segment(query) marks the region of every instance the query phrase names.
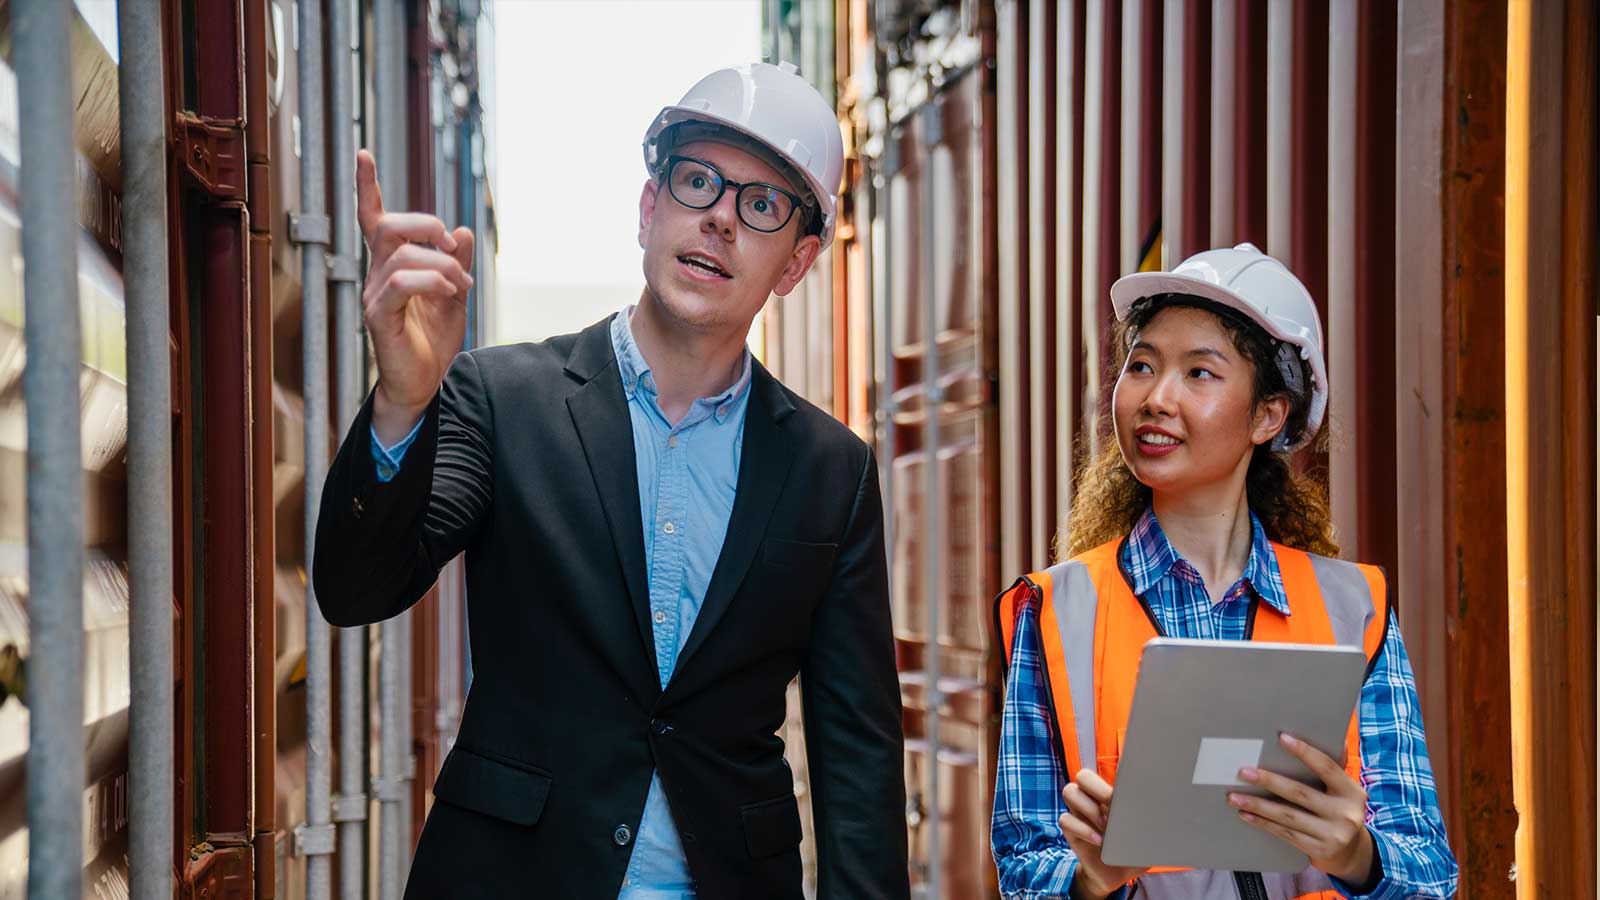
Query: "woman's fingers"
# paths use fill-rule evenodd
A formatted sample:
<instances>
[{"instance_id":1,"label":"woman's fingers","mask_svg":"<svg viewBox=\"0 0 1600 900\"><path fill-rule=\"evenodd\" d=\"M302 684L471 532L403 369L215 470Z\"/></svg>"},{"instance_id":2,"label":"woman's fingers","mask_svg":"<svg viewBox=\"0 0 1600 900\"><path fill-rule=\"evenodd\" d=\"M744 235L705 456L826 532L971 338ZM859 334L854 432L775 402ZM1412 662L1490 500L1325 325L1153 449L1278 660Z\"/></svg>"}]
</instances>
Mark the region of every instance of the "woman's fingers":
<instances>
[{"instance_id":1,"label":"woman's fingers","mask_svg":"<svg viewBox=\"0 0 1600 900\"><path fill-rule=\"evenodd\" d=\"M1343 796L1352 796L1357 792L1361 793L1361 799L1365 802L1365 794L1361 787L1340 764L1314 746L1286 733L1279 736L1280 743L1286 750L1306 764L1324 783L1328 789L1328 793Z\"/></svg>"},{"instance_id":2,"label":"woman's fingers","mask_svg":"<svg viewBox=\"0 0 1600 900\"><path fill-rule=\"evenodd\" d=\"M1098 831L1092 828L1085 822L1069 811L1060 817L1058 824L1069 841L1074 840L1098 846L1102 843L1102 838Z\"/></svg>"},{"instance_id":3,"label":"woman's fingers","mask_svg":"<svg viewBox=\"0 0 1600 900\"><path fill-rule=\"evenodd\" d=\"M1242 779L1266 789L1279 798L1320 815L1333 815L1339 810L1342 800L1295 780L1270 771L1255 769L1244 769L1239 772Z\"/></svg>"},{"instance_id":4,"label":"woman's fingers","mask_svg":"<svg viewBox=\"0 0 1600 900\"><path fill-rule=\"evenodd\" d=\"M1112 786L1099 773L1092 769L1083 768L1075 775L1073 781L1089 796L1104 806L1110 804L1113 792Z\"/></svg>"},{"instance_id":5,"label":"woman's fingers","mask_svg":"<svg viewBox=\"0 0 1600 900\"><path fill-rule=\"evenodd\" d=\"M1069 810L1080 819L1092 826L1097 830L1103 830L1106 822L1102 806L1083 791L1079 785L1072 783L1063 788L1063 798Z\"/></svg>"}]
</instances>

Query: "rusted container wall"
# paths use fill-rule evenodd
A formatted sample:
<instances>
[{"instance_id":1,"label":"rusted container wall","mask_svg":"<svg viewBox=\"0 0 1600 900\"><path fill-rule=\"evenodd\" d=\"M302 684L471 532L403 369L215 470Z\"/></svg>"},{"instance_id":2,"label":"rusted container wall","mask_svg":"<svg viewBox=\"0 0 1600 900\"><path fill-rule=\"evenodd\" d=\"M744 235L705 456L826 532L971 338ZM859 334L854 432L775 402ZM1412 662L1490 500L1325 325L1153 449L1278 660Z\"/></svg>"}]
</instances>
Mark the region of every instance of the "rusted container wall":
<instances>
[{"instance_id":1,"label":"rusted container wall","mask_svg":"<svg viewBox=\"0 0 1600 900\"><path fill-rule=\"evenodd\" d=\"M86 564L84 574L85 747L83 897L117 893L126 887L129 677L126 481L127 381L121 266L120 145L115 62L80 11L72 14L69 48L74 94L75 146L61 149L77 157L77 193L66 199L78 212L79 315L83 341L80 371ZM21 236L18 210L19 130L15 72L0 61L0 344L0 896L25 896L29 847L24 785L29 757L29 710L20 670L30 655L27 560L27 425L23 389L24 351ZM0 12L0 41L7 61L12 57L9 17Z\"/></svg>"},{"instance_id":2,"label":"rusted container wall","mask_svg":"<svg viewBox=\"0 0 1600 900\"><path fill-rule=\"evenodd\" d=\"M993 220L987 209L992 184L990 72L982 65L964 71L939 91L941 139L930 146L924 139L922 113L908 115L890 139L897 140L900 168L888 174L885 210L893 328L896 449L891 510L895 540L891 553L893 606L905 715L913 879L920 884L928 870L926 788L933 776L939 779L942 878L948 897L991 896L995 888L988 841L997 721L992 677L996 665L985 600L997 575L997 508L992 476L998 443L991 382L996 269L991 258ZM923 553L934 551L924 538L926 466L938 466L944 523L938 634L930 634ZM925 651L934 639L940 643L942 708L934 710L926 702ZM927 353L937 351L945 400L936 412L927 404L920 371ZM920 305L928 289L934 290L938 337L935 349L923 344ZM922 445L922 427L928 414L941 415L940 447ZM940 223L934 248L920 245L924 215ZM928 717L941 716L940 744L936 755L926 739ZM932 254L933 285L924 284L925 254ZM923 209L925 180L932 180L933 208Z\"/></svg>"}]
</instances>

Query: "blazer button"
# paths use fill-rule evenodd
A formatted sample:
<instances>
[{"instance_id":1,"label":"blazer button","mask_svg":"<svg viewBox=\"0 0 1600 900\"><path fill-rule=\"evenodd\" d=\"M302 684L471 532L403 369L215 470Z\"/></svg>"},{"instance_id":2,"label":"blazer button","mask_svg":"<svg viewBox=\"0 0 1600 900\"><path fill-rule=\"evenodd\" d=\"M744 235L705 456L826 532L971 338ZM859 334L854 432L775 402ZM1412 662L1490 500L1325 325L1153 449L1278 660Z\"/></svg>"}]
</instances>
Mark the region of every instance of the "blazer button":
<instances>
[{"instance_id":1,"label":"blazer button","mask_svg":"<svg viewBox=\"0 0 1600 900\"><path fill-rule=\"evenodd\" d=\"M632 830L626 825L619 825L613 833L613 837L614 843L618 846L624 846L628 845L632 838Z\"/></svg>"},{"instance_id":2,"label":"blazer button","mask_svg":"<svg viewBox=\"0 0 1600 900\"><path fill-rule=\"evenodd\" d=\"M352 498L352 512L355 518L360 518L364 510L364 505L362 501L359 497Z\"/></svg>"},{"instance_id":3,"label":"blazer button","mask_svg":"<svg viewBox=\"0 0 1600 900\"><path fill-rule=\"evenodd\" d=\"M664 720L658 719L654 719L651 723L651 729L653 733L659 736L665 736L673 732L673 726Z\"/></svg>"}]
</instances>

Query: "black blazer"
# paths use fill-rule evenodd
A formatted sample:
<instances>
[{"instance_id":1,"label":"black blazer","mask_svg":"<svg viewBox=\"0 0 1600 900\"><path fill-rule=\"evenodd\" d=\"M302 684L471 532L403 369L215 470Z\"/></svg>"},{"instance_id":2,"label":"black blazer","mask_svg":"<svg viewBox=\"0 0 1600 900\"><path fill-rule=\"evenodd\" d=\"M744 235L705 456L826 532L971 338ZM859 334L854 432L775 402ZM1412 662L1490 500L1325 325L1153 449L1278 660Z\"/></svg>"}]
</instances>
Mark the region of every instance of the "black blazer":
<instances>
[{"instance_id":1,"label":"black blazer","mask_svg":"<svg viewBox=\"0 0 1600 900\"><path fill-rule=\"evenodd\" d=\"M607 321L542 343L480 349L456 357L395 480L378 483L370 445L371 398L361 410L327 474L316 535L314 585L325 618L337 627L372 623L397 615L423 596L446 561L465 551L473 676L457 743L441 767L408 884L407 898L569 897L614 900L620 890L653 770L658 770L702 900L801 898L800 818L781 738L787 684L800 673L822 900L906 899L908 888L901 712L890 620L880 494L874 454L850 430L784 388L759 363L754 366L735 501L723 548L699 614L665 690L660 687L654 655L631 424Z\"/></svg>"}]
</instances>

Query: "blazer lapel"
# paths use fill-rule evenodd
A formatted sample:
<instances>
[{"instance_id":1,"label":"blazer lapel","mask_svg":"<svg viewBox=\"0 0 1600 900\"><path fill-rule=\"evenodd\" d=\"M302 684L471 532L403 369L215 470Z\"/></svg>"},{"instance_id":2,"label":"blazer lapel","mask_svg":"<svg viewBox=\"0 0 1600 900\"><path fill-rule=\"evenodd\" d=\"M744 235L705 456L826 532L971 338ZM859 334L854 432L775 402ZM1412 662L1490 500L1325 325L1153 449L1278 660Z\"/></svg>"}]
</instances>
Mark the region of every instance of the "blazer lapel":
<instances>
[{"instance_id":1,"label":"blazer lapel","mask_svg":"<svg viewBox=\"0 0 1600 900\"><path fill-rule=\"evenodd\" d=\"M690 635L678 655L674 671L679 672L702 645L727 610L761 544L794 457L793 441L784 439L783 422L795 409L778 383L759 363L753 363L751 394L746 416L735 499L724 542L703 602Z\"/></svg>"},{"instance_id":2,"label":"blazer lapel","mask_svg":"<svg viewBox=\"0 0 1600 900\"><path fill-rule=\"evenodd\" d=\"M636 464L630 416L609 334L611 318L588 329L581 335L565 369L586 383L566 399L567 405L584 449L590 472L598 493L632 605L637 634L650 661L652 675L657 671L653 634L649 616L649 601ZM652 691L660 691L659 679L649 678Z\"/></svg>"}]
</instances>

